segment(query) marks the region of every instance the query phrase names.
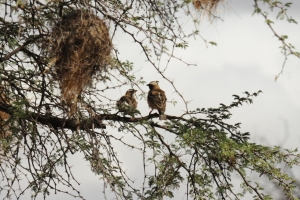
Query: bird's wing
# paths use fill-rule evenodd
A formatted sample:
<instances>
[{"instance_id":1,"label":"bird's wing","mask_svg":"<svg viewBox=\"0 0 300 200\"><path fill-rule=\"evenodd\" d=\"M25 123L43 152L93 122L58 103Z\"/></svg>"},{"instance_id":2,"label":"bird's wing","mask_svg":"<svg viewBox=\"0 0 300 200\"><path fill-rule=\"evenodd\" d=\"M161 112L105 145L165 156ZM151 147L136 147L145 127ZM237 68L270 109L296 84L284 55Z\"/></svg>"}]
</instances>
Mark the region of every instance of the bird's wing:
<instances>
[{"instance_id":1,"label":"bird's wing","mask_svg":"<svg viewBox=\"0 0 300 200\"><path fill-rule=\"evenodd\" d=\"M121 106L125 105L129 106L127 105L131 105L131 98L130 97L125 95L124 97L123 95L117 103L117 106Z\"/></svg>"},{"instance_id":2,"label":"bird's wing","mask_svg":"<svg viewBox=\"0 0 300 200\"><path fill-rule=\"evenodd\" d=\"M160 109L164 109L166 102L167 99L165 94L164 91L160 90L153 90L149 93L148 98L148 100L153 103L156 107Z\"/></svg>"}]
</instances>

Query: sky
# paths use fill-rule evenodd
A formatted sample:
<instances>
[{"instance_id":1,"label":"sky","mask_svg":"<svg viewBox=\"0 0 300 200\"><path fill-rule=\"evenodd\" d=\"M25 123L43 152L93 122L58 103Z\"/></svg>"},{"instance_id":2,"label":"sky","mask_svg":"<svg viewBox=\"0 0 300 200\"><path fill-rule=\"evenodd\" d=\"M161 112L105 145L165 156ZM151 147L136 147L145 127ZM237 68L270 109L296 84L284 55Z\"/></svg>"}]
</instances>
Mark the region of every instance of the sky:
<instances>
[{"instance_id":1,"label":"sky","mask_svg":"<svg viewBox=\"0 0 300 200\"><path fill-rule=\"evenodd\" d=\"M237 108L232 111L233 116L230 122L234 123L241 122L242 131L251 133L251 141L266 145L281 145L285 148L294 148L299 147L300 115L300 59L290 57L287 62L282 75L275 82L275 77L281 70L284 58L279 49L280 43L265 23L262 16L256 15L252 16L253 10L252 1L245 1L235 0L226 2L226 8L221 15L224 20L212 24L204 20L199 26L201 35L209 41L215 41L217 46L206 46L202 40L190 38L189 47L184 51L179 50L175 53L181 59L198 66L187 66L177 60L172 61L166 71L166 76L175 83L178 90L183 94L186 99L192 101L188 104L190 108L201 108L218 107L220 103L229 104L233 99L232 94L242 95L246 91L250 92L264 91L258 97L254 98L254 103ZM162 78L145 60L141 54L139 49L135 49L132 41L124 39L121 33L115 37L114 45L118 47L122 58L134 61L134 65L137 69L136 73L144 74L145 81L159 80L161 88L167 91L168 99L174 99L178 101L177 105L168 104L166 113L170 115L177 115L183 112L184 108L182 103L168 82ZM120 149L119 155L126 163L124 167L130 175L139 179L141 173L136 172L140 169L137 165L141 164L141 156L125 148L116 147ZM82 185L82 194L86 195L87 199L98 199L102 195L103 187L92 174L86 175L80 181ZM280 21L275 24L276 31L281 35L289 35L290 42L300 49L300 26L287 24ZM140 99L138 107L143 115L146 115L149 111L146 101ZM294 1L296 8L291 10L291 15L300 22L299 1ZM175 199L184 199L184 192L179 191ZM123 87L116 96L121 96L129 88ZM164 132L164 138L173 137ZM142 90L147 91L148 89L145 85ZM190 29L188 22L185 28ZM81 168L87 167L85 162ZM113 200L113 196L107 195Z\"/></svg>"},{"instance_id":2,"label":"sky","mask_svg":"<svg viewBox=\"0 0 300 200\"><path fill-rule=\"evenodd\" d=\"M260 90L264 92L255 98L253 104L247 104L233 110L231 123L242 122L242 131L250 132L251 141L270 146L279 145L289 149L299 147L300 137L300 59L290 56L287 61L282 75L275 82L275 77L281 70L284 58L279 49L280 43L265 23L263 17L259 15L253 15L253 1L232 0L225 3L225 10L222 6L218 11L224 20L211 23L204 19L199 26L201 35L207 40L216 42L217 46L208 46L200 39L190 38L189 47L184 51L178 50L175 54L189 63L196 64L196 66L188 66L174 59L166 71L166 76L174 82L179 92L183 94L186 100L190 100L189 108L203 108L218 107L220 103L229 104L233 101L232 94L242 95L246 91L251 93ZM139 50L134 47L134 43L129 40L124 40L122 33L118 33L113 43L119 49L121 57L133 61L137 71L142 74L146 82L159 80L161 88L167 92L168 99L178 99L170 84L159 76L144 59ZM91 171L87 162L78 162L78 154L70 158L74 165L73 171L81 185L77 187L85 198L91 200L102 199L103 185ZM137 171L136 163L141 164L141 156L123 147L117 146L120 158L127 161L125 167L130 175L138 179L140 175ZM275 25L275 30L281 35L288 35L291 43L300 51L300 26L279 21ZM179 100L177 105L168 104L166 114L171 115L177 115L183 112L183 103ZM296 0L290 13L300 24L300 1ZM138 106L143 116L150 112L146 101L140 100ZM52 195L48 199L74 199L64 194ZM123 95L128 88L124 87L117 92L116 97ZM179 192L177 199L184 199L183 195ZM189 29L191 24L187 23L184 28ZM147 86L142 86L144 92L148 90ZM171 137L164 133L166 138ZM112 199L116 199L112 196L108 195Z\"/></svg>"},{"instance_id":3,"label":"sky","mask_svg":"<svg viewBox=\"0 0 300 200\"><path fill-rule=\"evenodd\" d=\"M253 15L253 1L241 1L235 0L226 2L224 10L221 6L219 13L225 21L217 21L212 24L204 19L199 26L201 36L207 40L216 42L217 46L208 46L200 39L190 38L189 47L185 50L176 49L175 53L179 58L197 66L188 66L177 60L170 63L165 74L170 80L174 80L176 87L190 103L189 108L216 107L221 103L229 104L233 99L232 94L242 95L246 91L251 92L263 91L263 93L254 99L254 104L244 106L234 110L232 120L243 124L242 129L251 132L252 139L259 141L264 137L272 144L279 144L285 136L289 134L287 148L291 145L298 146L299 139L297 134L300 129L300 100L300 62L299 58L289 56L282 74L276 82L275 77L280 73L284 60L279 48L281 44L268 27L261 15ZM183 105L168 82L160 77L158 73L149 66L142 57L140 50L131 49L128 52L128 46L132 46L133 42L124 40L121 34L116 37L114 45L120 48L121 55L125 59L134 59L138 53L142 59L137 59L134 63L138 73L146 74L144 77L145 81L159 80L161 88L168 92L168 100L174 99L178 101L177 105L168 104L167 114L175 115L181 112ZM288 24L284 21L275 21L275 31L280 35L289 35L289 42L300 49L300 26L292 24ZM300 19L299 9L300 1L294 1L294 6L290 13L295 19ZM146 101L139 101L139 108L143 114L149 112ZM119 96L123 94L126 89L119 91ZM144 85L144 92L149 89ZM189 29L189 23L184 28Z\"/></svg>"}]
</instances>

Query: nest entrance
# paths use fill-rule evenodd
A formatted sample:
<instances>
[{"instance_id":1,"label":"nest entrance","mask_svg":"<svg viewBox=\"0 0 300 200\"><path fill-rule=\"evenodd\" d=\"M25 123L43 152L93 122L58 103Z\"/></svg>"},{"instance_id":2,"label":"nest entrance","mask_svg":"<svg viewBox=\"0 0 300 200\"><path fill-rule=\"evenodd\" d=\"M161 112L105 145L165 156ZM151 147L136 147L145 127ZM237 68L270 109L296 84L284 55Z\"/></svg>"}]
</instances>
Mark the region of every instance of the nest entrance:
<instances>
[{"instance_id":1,"label":"nest entrance","mask_svg":"<svg viewBox=\"0 0 300 200\"><path fill-rule=\"evenodd\" d=\"M76 111L78 98L84 89L85 88L91 85L93 76L106 70L111 62L112 43L106 23L97 16L92 13L77 10L65 15L60 22L53 27L51 37L51 53L52 57L55 61L54 66L54 77L58 80L62 95L62 101L71 109L69 114L73 114Z\"/></svg>"}]
</instances>

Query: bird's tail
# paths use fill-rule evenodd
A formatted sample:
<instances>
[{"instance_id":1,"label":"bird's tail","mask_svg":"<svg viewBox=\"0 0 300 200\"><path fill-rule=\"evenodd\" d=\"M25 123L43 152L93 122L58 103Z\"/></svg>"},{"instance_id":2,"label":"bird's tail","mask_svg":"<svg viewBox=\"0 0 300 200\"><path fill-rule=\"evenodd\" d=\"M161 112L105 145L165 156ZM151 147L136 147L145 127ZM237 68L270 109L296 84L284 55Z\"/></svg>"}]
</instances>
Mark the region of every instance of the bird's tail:
<instances>
[{"instance_id":1,"label":"bird's tail","mask_svg":"<svg viewBox=\"0 0 300 200\"><path fill-rule=\"evenodd\" d=\"M159 120L167 120L167 116L163 114L164 115L160 115L159 117Z\"/></svg>"}]
</instances>

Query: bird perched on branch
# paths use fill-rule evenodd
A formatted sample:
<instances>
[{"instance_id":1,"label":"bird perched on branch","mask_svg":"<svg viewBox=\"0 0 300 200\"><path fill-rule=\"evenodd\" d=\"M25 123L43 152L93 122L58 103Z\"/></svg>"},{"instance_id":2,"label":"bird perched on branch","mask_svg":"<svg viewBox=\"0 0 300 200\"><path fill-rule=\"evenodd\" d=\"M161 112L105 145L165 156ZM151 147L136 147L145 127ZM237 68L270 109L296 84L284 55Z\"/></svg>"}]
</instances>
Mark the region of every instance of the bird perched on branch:
<instances>
[{"instance_id":1,"label":"bird perched on branch","mask_svg":"<svg viewBox=\"0 0 300 200\"><path fill-rule=\"evenodd\" d=\"M130 89L128 90L127 90L126 94L120 98L117 102L117 106L119 110L120 111L124 111L122 112L129 111L131 110L129 109L136 109L137 107L137 102L134 96L134 95L137 91L138 90Z\"/></svg>"},{"instance_id":2,"label":"bird perched on branch","mask_svg":"<svg viewBox=\"0 0 300 200\"><path fill-rule=\"evenodd\" d=\"M152 109L149 113L149 116L153 110L154 109L158 110L159 114L159 119L162 120L167 120L167 118L165 114L164 115L166 108L166 103L167 99L164 91L160 89L159 85L158 84L159 81L152 81L146 86L149 86L150 92L149 90L147 99L149 107Z\"/></svg>"}]
</instances>

